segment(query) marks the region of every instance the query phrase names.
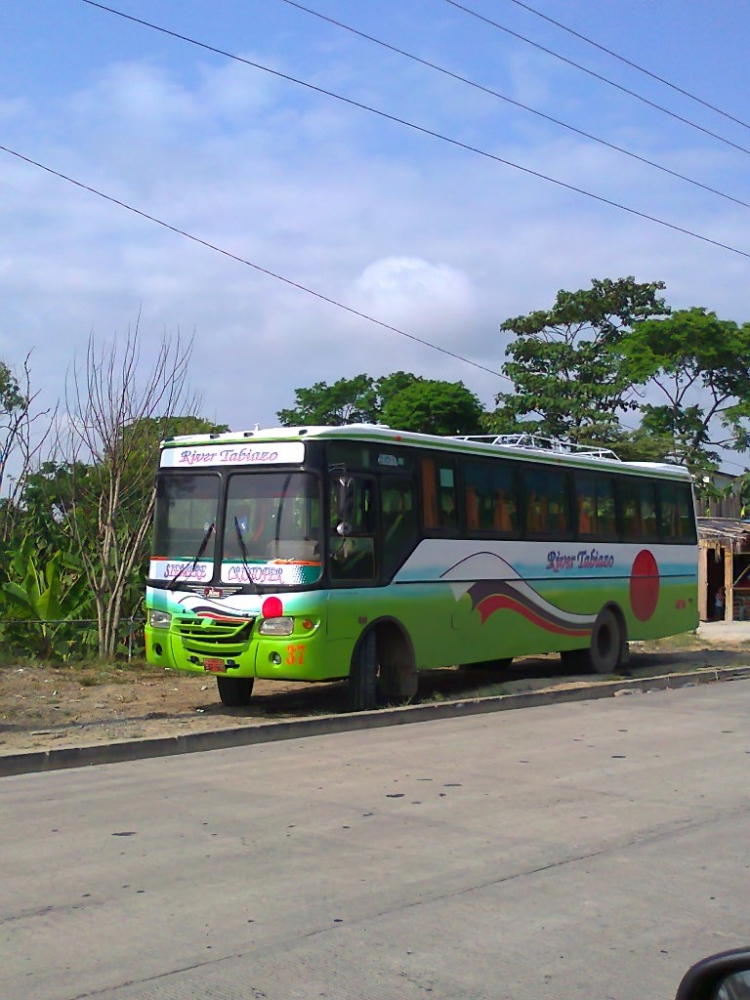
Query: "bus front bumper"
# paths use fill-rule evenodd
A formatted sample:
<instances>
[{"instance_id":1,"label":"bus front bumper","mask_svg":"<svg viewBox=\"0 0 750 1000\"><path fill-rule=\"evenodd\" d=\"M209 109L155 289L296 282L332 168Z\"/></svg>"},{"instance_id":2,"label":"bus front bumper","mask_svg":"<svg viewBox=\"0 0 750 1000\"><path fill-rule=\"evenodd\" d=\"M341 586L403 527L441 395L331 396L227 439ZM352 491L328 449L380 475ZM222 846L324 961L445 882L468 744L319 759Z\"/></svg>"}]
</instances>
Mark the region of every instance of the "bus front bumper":
<instances>
[{"instance_id":1,"label":"bus front bumper","mask_svg":"<svg viewBox=\"0 0 750 1000\"><path fill-rule=\"evenodd\" d=\"M312 681L337 679L348 676L351 654L350 644L326 643L320 628L310 631L295 630L289 637L275 637L258 635L255 631L239 648L225 649L219 644L191 642L172 629L160 629L145 625L146 656L149 662L158 666L195 673L283 680Z\"/></svg>"}]
</instances>

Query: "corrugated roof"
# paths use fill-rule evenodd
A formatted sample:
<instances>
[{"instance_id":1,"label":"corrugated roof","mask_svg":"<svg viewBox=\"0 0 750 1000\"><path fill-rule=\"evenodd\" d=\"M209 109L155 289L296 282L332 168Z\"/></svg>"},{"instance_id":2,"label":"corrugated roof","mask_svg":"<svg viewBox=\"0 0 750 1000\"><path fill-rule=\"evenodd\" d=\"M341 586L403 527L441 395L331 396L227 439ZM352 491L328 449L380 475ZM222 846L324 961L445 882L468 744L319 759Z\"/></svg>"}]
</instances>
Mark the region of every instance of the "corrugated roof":
<instances>
[{"instance_id":1,"label":"corrugated roof","mask_svg":"<svg viewBox=\"0 0 750 1000\"><path fill-rule=\"evenodd\" d=\"M699 539L702 541L719 543L728 547L737 552L750 551L750 521L728 518L699 517L697 521L698 525Z\"/></svg>"}]
</instances>

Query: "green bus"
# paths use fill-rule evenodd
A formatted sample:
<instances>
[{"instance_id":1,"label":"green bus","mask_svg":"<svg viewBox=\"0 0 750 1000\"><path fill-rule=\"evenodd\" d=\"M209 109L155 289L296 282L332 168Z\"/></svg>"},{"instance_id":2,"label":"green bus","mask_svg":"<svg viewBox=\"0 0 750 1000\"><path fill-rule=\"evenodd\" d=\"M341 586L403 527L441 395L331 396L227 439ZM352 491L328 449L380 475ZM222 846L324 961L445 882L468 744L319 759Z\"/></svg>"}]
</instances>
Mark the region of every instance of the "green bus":
<instances>
[{"instance_id":1,"label":"green bus","mask_svg":"<svg viewBox=\"0 0 750 1000\"><path fill-rule=\"evenodd\" d=\"M626 660L629 640L646 640L687 631L697 627L697 537L691 479L685 468L663 464L619 462L612 453L519 437L476 436L453 438L403 432L377 425L275 429L172 438L161 444L147 597L146 649L151 663L216 677L221 702L232 707L248 703L255 678L312 681L348 678L350 710L359 711L415 696L419 671L453 665L504 664L519 656L557 652L573 667L611 674Z\"/></svg>"}]
</instances>

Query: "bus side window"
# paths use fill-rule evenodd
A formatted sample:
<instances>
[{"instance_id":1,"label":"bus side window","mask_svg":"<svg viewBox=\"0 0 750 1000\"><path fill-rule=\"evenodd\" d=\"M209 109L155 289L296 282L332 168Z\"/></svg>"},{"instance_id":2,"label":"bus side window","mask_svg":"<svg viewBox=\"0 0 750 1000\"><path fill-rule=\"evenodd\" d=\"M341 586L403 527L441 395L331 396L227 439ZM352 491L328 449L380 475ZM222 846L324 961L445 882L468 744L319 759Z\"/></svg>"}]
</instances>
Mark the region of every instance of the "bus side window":
<instances>
[{"instance_id":1,"label":"bus side window","mask_svg":"<svg viewBox=\"0 0 750 1000\"><path fill-rule=\"evenodd\" d=\"M575 491L575 498L577 521L577 531L580 536L587 537L596 533L596 484L594 476L583 474L579 469L574 473Z\"/></svg>"},{"instance_id":2,"label":"bus side window","mask_svg":"<svg viewBox=\"0 0 750 1000\"><path fill-rule=\"evenodd\" d=\"M464 461L463 465L464 485L464 501L466 520L466 528L469 533L480 533L490 535L509 535L517 530L517 510L515 498L515 473L508 463L496 460L484 460L471 458Z\"/></svg>"},{"instance_id":3,"label":"bus side window","mask_svg":"<svg viewBox=\"0 0 750 1000\"><path fill-rule=\"evenodd\" d=\"M600 477L597 480L597 527L599 535L613 537L617 535L615 488L614 480Z\"/></svg>"},{"instance_id":4,"label":"bus side window","mask_svg":"<svg viewBox=\"0 0 750 1000\"><path fill-rule=\"evenodd\" d=\"M654 540L658 537L658 529L656 495L656 483L651 480L622 479L619 485L623 537L627 539Z\"/></svg>"},{"instance_id":5,"label":"bus side window","mask_svg":"<svg viewBox=\"0 0 750 1000\"><path fill-rule=\"evenodd\" d=\"M440 464L438 470L438 486L440 502L440 526L444 529L454 531L458 525L456 497L455 470L450 466Z\"/></svg>"},{"instance_id":6,"label":"bus side window","mask_svg":"<svg viewBox=\"0 0 750 1000\"><path fill-rule=\"evenodd\" d=\"M431 457L422 459L423 520L426 529L455 532L458 526L456 499L456 478L453 463Z\"/></svg>"},{"instance_id":7,"label":"bus side window","mask_svg":"<svg viewBox=\"0 0 750 1000\"><path fill-rule=\"evenodd\" d=\"M561 470L550 468L528 467L523 470L523 477L526 514L526 527L528 533L563 538L567 536L569 531L567 484L567 475Z\"/></svg>"},{"instance_id":8,"label":"bus side window","mask_svg":"<svg viewBox=\"0 0 750 1000\"><path fill-rule=\"evenodd\" d=\"M476 489L472 486L467 485L465 491L466 524L468 530L477 530L480 526L479 501L477 496Z\"/></svg>"},{"instance_id":9,"label":"bus side window","mask_svg":"<svg viewBox=\"0 0 750 1000\"><path fill-rule=\"evenodd\" d=\"M639 498L633 483L626 481L620 481L620 490L622 527L622 536L627 539L636 539L642 536Z\"/></svg>"},{"instance_id":10,"label":"bus side window","mask_svg":"<svg viewBox=\"0 0 750 1000\"><path fill-rule=\"evenodd\" d=\"M616 511L614 482L608 477L587 475L577 470L575 474L575 493L577 517L577 532L582 537L614 537L616 533Z\"/></svg>"},{"instance_id":11,"label":"bus side window","mask_svg":"<svg viewBox=\"0 0 750 1000\"><path fill-rule=\"evenodd\" d=\"M506 495L506 490L495 490L494 496L493 519L493 525L500 533L508 533L516 529L516 515L515 504Z\"/></svg>"},{"instance_id":12,"label":"bus side window","mask_svg":"<svg viewBox=\"0 0 750 1000\"><path fill-rule=\"evenodd\" d=\"M439 527L438 512L438 507L434 458L423 458L421 464L422 479L423 519L425 528L432 529Z\"/></svg>"},{"instance_id":13,"label":"bus side window","mask_svg":"<svg viewBox=\"0 0 750 1000\"><path fill-rule=\"evenodd\" d=\"M543 530L543 526L541 506L541 499L534 490L527 492L526 499L526 523L527 531L533 533L537 533Z\"/></svg>"},{"instance_id":14,"label":"bus side window","mask_svg":"<svg viewBox=\"0 0 750 1000\"><path fill-rule=\"evenodd\" d=\"M656 484L652 482L643 482L640 484L641 502L641 517L644 535L651 538L657 538L659 533L658 528L656 492Z\"/></svg>"}]
</instances>

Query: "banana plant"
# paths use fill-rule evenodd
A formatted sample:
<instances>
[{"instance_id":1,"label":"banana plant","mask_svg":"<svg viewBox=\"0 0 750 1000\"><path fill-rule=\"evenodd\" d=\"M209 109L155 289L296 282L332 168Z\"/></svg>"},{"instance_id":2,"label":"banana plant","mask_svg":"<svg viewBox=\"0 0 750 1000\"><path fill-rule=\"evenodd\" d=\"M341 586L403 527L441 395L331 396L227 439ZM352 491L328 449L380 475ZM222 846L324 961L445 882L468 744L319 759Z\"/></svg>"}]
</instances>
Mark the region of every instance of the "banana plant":
<instances>
[{"instance_id":1,"label":"banana plant","mask_svg":"<svg viewBox=\"0 0 750 1000\"><path fill-rule=\"evenodd\" d=\"M7 631L12 644L19 646L26 652L32 652L43 659L56 658L66 659L75 647L75 631L71 626L78 623L91 610L91 596L87 581L75 559L69 553L57 552L42 565L33 537L28 535L11 559L11 576L17 578L2 585L6 608L6 619L26 623L22 634L12 624Z\"/></svg>"}]
</instances>

